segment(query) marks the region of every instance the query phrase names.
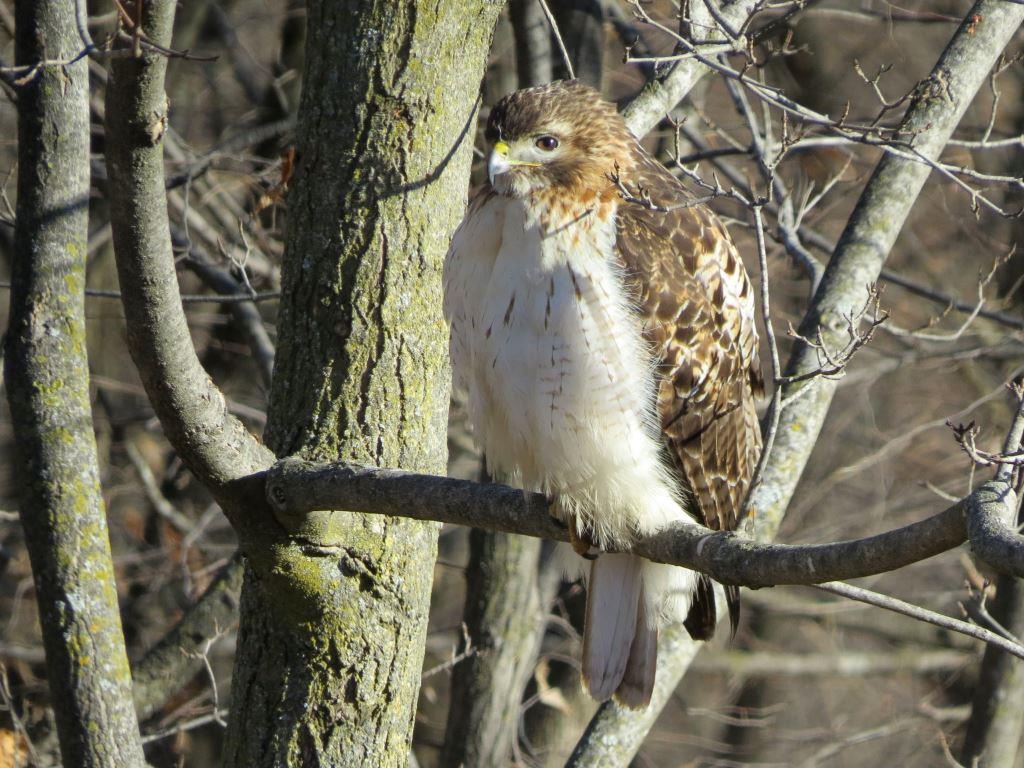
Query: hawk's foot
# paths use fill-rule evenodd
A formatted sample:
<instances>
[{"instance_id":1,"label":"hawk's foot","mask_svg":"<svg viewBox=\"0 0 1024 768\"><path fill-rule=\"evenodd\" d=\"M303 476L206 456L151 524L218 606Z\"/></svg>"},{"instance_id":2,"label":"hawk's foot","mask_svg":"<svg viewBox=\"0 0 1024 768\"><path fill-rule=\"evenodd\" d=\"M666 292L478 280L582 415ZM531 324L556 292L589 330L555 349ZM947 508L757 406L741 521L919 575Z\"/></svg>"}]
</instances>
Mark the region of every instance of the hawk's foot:
<instances>
[{"instance_id":1,"label":"hawk's foot","mask_svg":"<svg viewBox=\"0 0 1024 768\"><path fill-rule=\"evenodd\" d=\"M568 526L570 543L576 553L583 558L590 560L595 560L600 553L600 549L591 539L588 532L581 533L574 523Z\"/></svg>"},{"instance_id":2,"label":"hawk's foot","mask_svg":"<svg viewBox=\"0 0 1024 768\"><path fill-rule=\"evenodd\" d=\"M574 516L562 508L558 495L549 495L548 499L550 516L561 526L567 529L571 546L578 555L589 560L595 560L600 553L600 549L590 536L588 531L581 532Z\"/></svg>"}]
</instances>

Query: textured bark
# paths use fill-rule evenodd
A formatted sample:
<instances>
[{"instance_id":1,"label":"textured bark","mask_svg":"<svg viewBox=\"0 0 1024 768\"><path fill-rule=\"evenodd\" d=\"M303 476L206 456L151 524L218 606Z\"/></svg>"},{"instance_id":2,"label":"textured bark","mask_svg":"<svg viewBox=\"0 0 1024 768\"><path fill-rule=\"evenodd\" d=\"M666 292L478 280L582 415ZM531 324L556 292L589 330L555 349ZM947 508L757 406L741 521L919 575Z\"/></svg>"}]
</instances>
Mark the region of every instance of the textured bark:
<instances>
[{"instance_id":1,"label":"textured bark","mask_svg":"<svg viewBox=\"0 0 1024 768\"><path fill-rule=\"evenodd\" d=\"M89 129L87 61L39 70L18 92L18 195L10 318L5 357L5 376L15 436L21 494L21 517L32 567L47 663L47 674L65 766L130 768L144 764L141 743L131 699L131 680L122 631L92 425L85 334L84 300L89 184ZM16 4L16 63L31 64L44 59L71 59L84 48L76 27L74 3L52 1L22 0Z\"/></svg>"},{"instance_id":2,"label":"textured bark","mask_svg":"<svg viewBox=\"0 0 1024 768\"><path fill-rule=\"evenodd\" d=\"M1024 536L1018 533L1016 526L1011 526L1018 503L1017 497L1007 481L996 480L987 483L972 494L975 501L968 508L968 533L972 550L977 557L1001 573L1024 578Z\"/></svg>"},{"instance_id":3,"label":"textured bark","mask_svg":"<svg viewBox=\"0 0 1024 768\"><path fill-rule=\"evenodd\" d=\"M266 441L280 455L347 459L435 472L444 471L448 381L445 326L440 309L440 270L449 237L463 214L479 83L499 4L465 0L459 2L323 1L308 4L306 61L297 133L299 167L290 197L277 354ZM397 766L407 763L420 673L438 526L355 514L311 515L299 520L290 543L277 545L267 563L255 562L246 570L225 765L249 768L286 765Z\"/></svg>"},{"instance_id":4,"label":"textured bark","mask_svg":"<svg viewBox=\"0 0 1024 768\"><path fill-rule=\"evenodd\" d=\"M446 734L440 765L502 768L508 764L512 745L518 733L521 697L533 670L541 636L536 627L545 623L539 581L540 539L475 529L470 532L470 558L467 568L467 591L464 621L471 646L470 655L454 667Z\"/></svg>"}]
</instances>

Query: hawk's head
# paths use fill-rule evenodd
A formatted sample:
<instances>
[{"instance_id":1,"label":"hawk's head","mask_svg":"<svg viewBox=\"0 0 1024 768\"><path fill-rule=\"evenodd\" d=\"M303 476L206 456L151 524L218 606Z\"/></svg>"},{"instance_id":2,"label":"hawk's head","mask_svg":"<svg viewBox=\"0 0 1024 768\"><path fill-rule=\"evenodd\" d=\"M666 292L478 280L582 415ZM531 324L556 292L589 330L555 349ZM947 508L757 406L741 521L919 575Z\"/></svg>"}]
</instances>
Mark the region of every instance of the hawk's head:
<instances>
[{"instance_id":1,"label":"hawk's head","mask_svg":"<svg viewBox=\"0 0 1024 768\"><path fill-rule=\"evenodd\" d=\"M628 163L635 140L614 105L602 100L598 91L574 81L560 82L513 92L499 101L490 113L485 136L491 147L488 166L489 179L496 192L510 196L523 197L540 190L557 190L572 194L602 193L610 187L609 175L617 166Z\"/></svg>"}]
</instances>

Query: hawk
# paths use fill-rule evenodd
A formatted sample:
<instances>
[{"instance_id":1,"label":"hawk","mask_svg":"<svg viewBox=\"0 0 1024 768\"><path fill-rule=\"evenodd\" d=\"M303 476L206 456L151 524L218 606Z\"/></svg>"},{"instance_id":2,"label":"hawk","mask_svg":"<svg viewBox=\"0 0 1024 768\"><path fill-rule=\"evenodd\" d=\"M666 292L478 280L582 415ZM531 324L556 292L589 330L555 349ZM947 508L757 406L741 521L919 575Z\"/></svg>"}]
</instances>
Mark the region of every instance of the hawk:
<instances>
[{"instance_id":1,"label":"hawk","mask_svg":"<svg viewBox=\"0 0 1024 768\"><path fill-rule=\"evenodd\" d=\"M614 107L592 89L575 82L558 82L511 93L494 106L487 124L489 182L478 191L452 241L444 267L444 300L455 383L466 390L473 432L494 475L550 496L554 514L567 524L577 552L590 558L582 669L586 688L597 701L613 697L630 708L647 706L654 683L659 625L684 620L692 637L704 639L713 634L716 618L714 588L707 576L622 553L594 552L590 547L614 549L690 515L714 529L734 529L762 443L754 402L762 387L752 285L728 233L708 207L696 204L681 183L642 148ZM733 629L738 615L738 591L726 588Z\"/></svg>"}]
</instances>

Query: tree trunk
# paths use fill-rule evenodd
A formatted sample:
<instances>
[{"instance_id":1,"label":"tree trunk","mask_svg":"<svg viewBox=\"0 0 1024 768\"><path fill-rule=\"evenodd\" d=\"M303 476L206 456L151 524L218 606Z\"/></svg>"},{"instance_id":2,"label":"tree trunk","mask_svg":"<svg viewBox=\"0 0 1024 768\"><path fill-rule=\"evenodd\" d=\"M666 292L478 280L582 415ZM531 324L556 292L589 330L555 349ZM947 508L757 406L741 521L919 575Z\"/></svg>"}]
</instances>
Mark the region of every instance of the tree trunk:
<instances>
[{"instance_id":1,"label":"tree trunk","mask_svg":"<svg viewBox=\"0 0 1024 768\"><path fill-rule=\"evenodd\" d=\"M440 273L449 238L464 210L480 79L500 4L473 0L395 3L390 0L320 1L308 3L306 64L298 128L299 168L290 197L277 356L266 440L277 453L444 473L449 385L446 326L441 315ZM246 570L225 762L226 766L399 766L407 763L420 676L438 526L434 524L353 514L304 516L292 533L295 544L280 546L272 571L254 564Z\"/></svg>"},{"instance_id":2,"label":"tree trunk","mask_svg":"<svg viewBox=\"0 0 1024 768\"><path fill-rule=\"evenodd\" d=\"M1024 662L994 646L986 645L961 758L964 764L992 768L1014 765L1024 729ZM1002 574L997 581L996 594L991 606L991 614L1009 632L1018 638L1024 635L1024 584L1015 577Z\"/></svg>"},{"instance_id":3,"label":"tree trunk","mask_svg":"<svg viewBox=\"0 0 1024 768\"><path fill-rule=\"evenodd\" d=\"M471 648L459 650L469 654L453 671L449 713L441 765L498 768L506 765L518 733L523 692L533 670L542 634L536 628L546 620L547 600L542 600L538 574L541 540L516 535L473 529L469 533L470 559L467 568L467 592L464 620Z\"/></svg>"},{"instance_id":4,"label":"tree trunk","mask_svg":"<svg viewBox=\"0 0 1024 768\"><path fill-rule=\"evenodd\" d=\"M47 674L65 766L128 768L143 765L143 754L132 700L131 680L121 625L92 424L85 333L84 299L89 189L89 127L87 59L62 66L47 65L27 74L18 92L18 194L10 318L5 357L5 374L18 458L22 524L31 561L47 664ZM16 6L16 56L18 65L32 65L44 60L71 60L85 47L77 31L74 3L52 1L22 0Z\"/></svg>"}]
</instances>

